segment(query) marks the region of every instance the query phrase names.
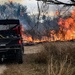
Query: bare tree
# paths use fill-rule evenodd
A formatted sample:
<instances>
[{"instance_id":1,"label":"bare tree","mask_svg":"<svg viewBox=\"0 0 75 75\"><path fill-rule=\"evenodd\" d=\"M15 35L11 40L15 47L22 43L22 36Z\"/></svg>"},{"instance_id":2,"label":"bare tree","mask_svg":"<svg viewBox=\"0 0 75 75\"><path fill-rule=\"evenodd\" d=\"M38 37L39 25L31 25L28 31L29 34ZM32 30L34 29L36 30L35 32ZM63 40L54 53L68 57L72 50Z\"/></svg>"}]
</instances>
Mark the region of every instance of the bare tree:
<instances>
[{"instance_id":1,"label":"bare tree","mask_svg":"<svg viewBox=\"0 0 75 75\"><path fill-rule=\"evenodd\" d=\"M42 1L46 3L48 3L52 4L50 3L60 5L62 4L70 6L74 6L75 4L75 0L68 0L71 2L68 3L62 2L62 0L61 1L57 0L36 0L38 1Z\"/></svg>"},{"instance_id":2,"label":"bare tree","mask_svg":"<svg viewBox=\"0 0 75 75\"><path fill-rule=\"evenodd\" d=\"M44 17L45 19L45 15L48 14L49 5L52 5L50 4L55 5L57 6L57 9L59 13L58 17L62 16L61 15L62 10L64 9L63 15L64 13L65 15L65 12L69 10L71 6L74 6L75 4L75 0L70 0L70 2L68 3L62 2L58 0L37 0L37 6L38 10L37 21L34 26L31 30L34 30L35 33L35 35L36 33L39 38L41 33L38 29L39 25L40 16ZM48 27L45 25L44 25L46 29L47 31L48 29L46 28L50 28ZM61 8L57 5L63 5L62 8ZM39 3L41 3L38 1L42 1L42 2L41 6ZM35 29L37 30L35 32L34 28ZM41 14L42 14L43 15L41 15ZM48 34L48 31L47 32Z\"/></svg>"}]
</instances>

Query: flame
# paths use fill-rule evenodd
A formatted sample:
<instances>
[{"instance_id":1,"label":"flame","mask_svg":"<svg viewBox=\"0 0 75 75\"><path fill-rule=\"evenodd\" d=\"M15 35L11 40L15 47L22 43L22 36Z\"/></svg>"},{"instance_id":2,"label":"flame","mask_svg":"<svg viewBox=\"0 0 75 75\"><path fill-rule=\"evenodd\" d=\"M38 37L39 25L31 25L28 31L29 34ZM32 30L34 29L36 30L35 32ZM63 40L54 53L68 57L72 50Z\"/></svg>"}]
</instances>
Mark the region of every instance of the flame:
<instances>
[{"instance_id":1,"label":"flame","mask_svg":"<svg viewBox=\"0 0 75 75\"><path fill-rule=\"evenodd\" d=\"M40 42L44 42L49 41L47 42L53 41L57 41L58 40L62 41L66 41L75 39L75 9L71 12L71 16L67 18L63 19L64 18L60 18L58 22L59 28L60 29L56 32L55 30L50 30L49 34L48 32L49 36L48 37L46 36L42 36L41 39L35 39L33 40L31 35L28 35L28 36L25 34L23 34L24 41L25 39L26 41L27 42L31 42L35 43L36 41L36 43ZM57 10L56 15L59 15L59 13Z\"/></svg>"},{"instance_id":2,"label":"flame","mask_svg":"<svg viewBox=\"0 0 75 75\"><path fill-rule=\"evenodd\" d=\"M60 14L59 11L57 11L54 13L58 16Z\"/></svg>"},{"instance_id":3,"label":"flame","mask_svg":"<svg viewBox=\"0 0 75 75\"><path fill-rule=\"evenodd\" d=\"M60 30L59 31L63 32L61 33L62 35L62 37L64 41L67 40L71 40L75 39L75 8L71 13L71 17L64 19L60 18L58 23L60 27ZM64 33L64 37L63 35ZM58 34L59 34L59 33L58 32ZM59 37L60 37L60 36L59 35Z\"/></svg>"},{"instance_id":4,"label":"flame","mask_svg":"<svg viewBox=\"0 0 75 75\"><path fill-rule=\"evenodd\" d=\"M29 34L28 36L24 33L25 31L24 27L21 25L21 33L23 40L25 43L28 42L32 42L33 41L31 36Z\"/></svg>"}]
</instances>

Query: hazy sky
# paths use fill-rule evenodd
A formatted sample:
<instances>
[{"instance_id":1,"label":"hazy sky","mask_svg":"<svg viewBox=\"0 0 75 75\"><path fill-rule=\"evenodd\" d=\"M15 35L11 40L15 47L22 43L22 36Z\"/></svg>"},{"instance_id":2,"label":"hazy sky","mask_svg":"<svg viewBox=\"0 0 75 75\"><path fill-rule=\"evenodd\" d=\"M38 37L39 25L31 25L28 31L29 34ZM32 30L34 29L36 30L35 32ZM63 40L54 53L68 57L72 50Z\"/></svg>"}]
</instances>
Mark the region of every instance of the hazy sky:
<instances>
[{"instance_id":1,"label":"hazy sky","mask_svg":"<svg viewBox=\"0 0 75 75\"><path fill-rule=\"evenodd\" d=\"M19 3L23 5L26 5L28 10L28 12L34 12L32 13L37 12L37 4L36 0L0 0L0 4L4 4L3 3L11 1ZM68 2L70 0L58 0L64 2ZM52 6L51 9L53 10ZM55 10L55 9L54 8L54 10Z\"/></svg>"},{"instance_id":2,"label":"hazy sky","mask_svg":"<svg viewBox=\"0 0 75 75\"><path fill-rule=\"evenodd\" d=\"M23 4L24 5L26 5L30 7L31 6L32 7L36 7L37 3L36 4L36 0L0 0L0 4L10 1L11 1ZM58 0L64 2L68 2L70 0Z\"/></svg>"},{"instance_id":3,"label":"hazy sky","mask_svg":"<svg viewBox=\"0 0 75 75\"><path fill-rule=\"evenodd\" d=\"M19 3L23 5L27 6L28 10L28 12L33 11L35 11L36 13L37 9L37 4L36 0L0 0L0 4L4 4L3 3L11 1Z\"/></svg>"}]
</instances>

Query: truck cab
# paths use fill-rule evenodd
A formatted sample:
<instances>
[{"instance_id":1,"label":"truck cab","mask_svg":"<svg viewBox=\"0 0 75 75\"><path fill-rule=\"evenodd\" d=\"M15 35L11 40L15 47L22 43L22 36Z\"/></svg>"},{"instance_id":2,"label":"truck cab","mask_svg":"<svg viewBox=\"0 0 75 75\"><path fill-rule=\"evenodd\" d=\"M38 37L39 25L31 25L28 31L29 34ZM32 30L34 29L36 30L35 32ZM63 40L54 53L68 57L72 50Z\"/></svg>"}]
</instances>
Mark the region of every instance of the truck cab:
<instances>
[{"instance_id":1,"label":"truck cab","mask_svg":"<svg viewBox=\"0 0 75 75\"><path fill-rule=\"evenodd\" d=\"M24 49L23 45L22 41L23 43L22 38L22 33L21 35L22 31L21 32L22 28L22 25L21 27L20 23L18 19L3 19L5 20L0 20L0 58L3 62L3 60L9 58L10 56L10 58L14 57L18 63L21 63L19 64L23 63L23 55Z\"/></svg>"}]
</instances>

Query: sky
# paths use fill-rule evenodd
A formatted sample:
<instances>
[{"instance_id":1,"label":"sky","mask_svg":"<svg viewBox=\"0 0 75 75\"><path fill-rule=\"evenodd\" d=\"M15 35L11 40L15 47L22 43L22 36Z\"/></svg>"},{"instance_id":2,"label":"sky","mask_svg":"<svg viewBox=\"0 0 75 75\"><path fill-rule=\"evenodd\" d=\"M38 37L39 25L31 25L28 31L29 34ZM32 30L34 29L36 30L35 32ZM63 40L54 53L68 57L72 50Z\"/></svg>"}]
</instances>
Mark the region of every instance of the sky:
<instances>
[{"instance_id":1,"label":"sky","mask_svg":"<svg viewBox=\"0 0 75 75\"><path fill-rule=\"evenodd\" d=\"M11 1L19 3L23 5L25 5L29 7L36 7L37 5L37 1L35 0L0 0L0 4L2 4L6 2ZM64 2L68 2L70 0L58 0Z\"/></svg>"},{"instance_id":2,"label":"sky","mask_svg":"<svg viewBox=\"0 0 75 75\"><path fill-rule=\"evenodd\" d=\"M70 2L70 0L59 0L59 1L67 3L68 2Z\"/></svg>"},{"instance_id":3,"label":"sky","mask_svg":"<svg viewBox=\"0 0 75 75\"><path fill-rule=\"evenodd\" d=\"M22 4L23 5L27 6L27 11L29 12L33 12L33 11L37 12L37 4L36 0L0 0L0 4L5 4L3 3L11 1Z\"/></svg>"},{"instance_id":4,"label":"sky","mask_svg":"<svg viewBox=\"0 0 75 75\"><path fill-rule=\"evenodd\" d=\"M37 13L38 8L37 10L37 1L35 0L0 0L0 4L4 4L3 3L11 1L19 3L23 5L27 6L27 12L35 13L33 12ZM70 0L58 0L64 2L68 2ZM52 14L53 8L55 11L54 7L51 7L50 10Z\"/></svg>"}]
</instances>

